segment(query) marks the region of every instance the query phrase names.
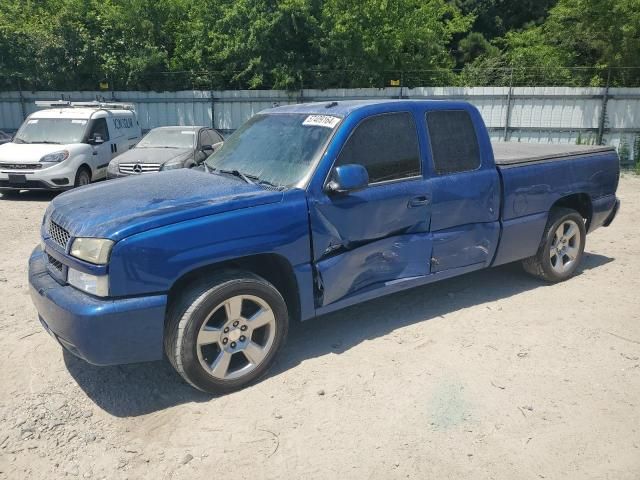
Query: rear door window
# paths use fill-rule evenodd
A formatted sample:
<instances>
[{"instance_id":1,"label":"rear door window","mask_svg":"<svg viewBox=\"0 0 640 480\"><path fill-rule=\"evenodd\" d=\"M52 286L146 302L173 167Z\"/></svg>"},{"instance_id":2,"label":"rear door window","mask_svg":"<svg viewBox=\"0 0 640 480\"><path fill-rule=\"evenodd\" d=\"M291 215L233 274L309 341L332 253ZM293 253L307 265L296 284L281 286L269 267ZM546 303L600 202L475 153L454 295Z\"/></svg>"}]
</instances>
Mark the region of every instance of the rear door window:
<instances>
[{"instance_id":1,"label":"rear door window","mask_svg":"<svg viewBox=\"0 0 640 480\"><path fill-rule=\"evenodd\" d=\"M478 141L473 124L468 112L461 110L445 110L441 111L429 111L426 116L428 132L435 172L441 174L450 174L474 170L480 168L480 158Z\"/></svg>"},{"instance_id":2,"label":"rear door window","mask_svg":"<svg viewBox=\"0 0 640 480\"><path fill-rule=\"evenodd\" d=\"M367 169L370 183L374 183L417 176L421 175L421 168L416 128L413 116L407 112L399 112L379 115L367 118L358 125L345 144L339 156L335 166L350 164L360 164Z\"/></svg>"}]
</instances>

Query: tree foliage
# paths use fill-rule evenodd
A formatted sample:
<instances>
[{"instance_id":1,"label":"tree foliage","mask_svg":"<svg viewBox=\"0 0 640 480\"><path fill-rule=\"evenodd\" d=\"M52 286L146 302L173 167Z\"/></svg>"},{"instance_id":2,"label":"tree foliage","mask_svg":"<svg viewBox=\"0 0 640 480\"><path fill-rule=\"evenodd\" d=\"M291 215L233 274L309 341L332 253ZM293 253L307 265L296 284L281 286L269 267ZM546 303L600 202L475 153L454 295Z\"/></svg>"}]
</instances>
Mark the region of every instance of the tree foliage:
<instances>
[{"instance_id":1,"label":"tree foliage","mask_svg":"<svg viewBox=\"0 0 640 480\"><path fill-rule=\"evenodd\" d=\"M640 65L640 0L479 0L35 0L0 0L0 88L65 89L96 89L101 82L108 82L111 88L124 89L241 88L280 88L382 86L399 79L406 85L479 84L581 84L600 85L606 82L609 67L616 67L613 83L640 82L640 70L617 68ZM582 71L571 67L592 66Z\"/></svg>"}]
</instances>

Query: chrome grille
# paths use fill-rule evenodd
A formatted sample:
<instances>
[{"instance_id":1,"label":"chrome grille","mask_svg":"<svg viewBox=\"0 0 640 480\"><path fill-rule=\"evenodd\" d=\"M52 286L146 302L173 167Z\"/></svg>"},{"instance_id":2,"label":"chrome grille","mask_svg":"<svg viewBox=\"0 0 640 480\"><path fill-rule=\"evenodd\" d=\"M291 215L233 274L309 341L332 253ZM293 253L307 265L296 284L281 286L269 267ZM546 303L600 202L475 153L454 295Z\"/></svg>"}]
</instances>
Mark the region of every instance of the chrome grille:
<instances>
[{"instance_id":1,"label":"chrome grille","mask_svg":"<svg viewBox=\"0 0 640 480\"><path fill-rule=\"evenodd\" d=\"M70 237L69 232L53 221L49 219L48 228L48 232L52 240L64 249L66 250Z\"/></svg>"},{"instance_id":2,"label":"chrome grille","mask_svg":"<svg viewBox=\"0 0 640 480\"><path fill-rule=\"evenodd\" d=\"M120 163L119 166L119 172L125 174L137 174L157 172L160 171L161 164L157 163Z\"/></svg>"},{"instance_id":3,"label":"chrome grille","mask_svg":"<svg viewBox=\"0 0 640 480\"><path fill-rule=\"evenodd\" d=\"M63 268L63 264L59 261L53 257L51 255L47 254L48 260L49 265L56 269L58 272L62 273Z\"/></svg>"},{"instance_id":4,"label":"chrome grille","mask_svg":"<svg viewBox=\"0 0 640 480\"><path fill-rule=\"evenodd\" d=\"M36 170L42 168L42 164L31 164L11 163L0 163L0 169L5 170Z\"/></svg>"}]
</instances>

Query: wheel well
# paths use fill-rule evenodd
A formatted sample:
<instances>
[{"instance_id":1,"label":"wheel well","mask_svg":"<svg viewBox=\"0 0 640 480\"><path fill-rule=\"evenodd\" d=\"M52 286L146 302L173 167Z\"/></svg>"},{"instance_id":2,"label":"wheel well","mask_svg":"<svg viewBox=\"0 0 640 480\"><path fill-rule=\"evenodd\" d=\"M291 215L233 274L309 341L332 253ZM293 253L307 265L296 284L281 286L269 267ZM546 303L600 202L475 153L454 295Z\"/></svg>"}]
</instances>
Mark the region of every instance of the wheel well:
<instances>
[{"instance_id":1,"label":"wheel well","mask_svg":"<svg viewBox=\"0 0 640 480\"><path fill-rule=\"evenodd\" d=\"M291 319L297 321L301 318L298 286L292 266L285 258L277 254L259 254L204 266L187 273L174 282L168 293L168 305L192 282L205 279L213 273L217 273L223 270L243 270L256 274L271 283L278 290L285 300Z\"/></svg>"},{"instance_id":2,"label":"wheel well","mask_svg":"<svg viewBox=\"0 0 640 480\"><path fill-rule=\"evenodd\" d=\"M561 198L554 203L551 208L561 207L570 208L577 211L585 220L586 224L585 226L588 232L593 212L592 203L589 195L583 193L579 193L566 196Z\"/></svg>"},{"instance_id":3,"label":"wheel well","mask_svg":"<svg viewBox=\"0 0 640 480\"><path fill-rule=\"evenodd\" d=\"M78 168L77 172L78 172L83 169L87 171L91 180L92 177L92 171L90 167L90 166L85 163L82 163ZM76 174L77 176L77 173Z\"/></svg>"}]
</instances>

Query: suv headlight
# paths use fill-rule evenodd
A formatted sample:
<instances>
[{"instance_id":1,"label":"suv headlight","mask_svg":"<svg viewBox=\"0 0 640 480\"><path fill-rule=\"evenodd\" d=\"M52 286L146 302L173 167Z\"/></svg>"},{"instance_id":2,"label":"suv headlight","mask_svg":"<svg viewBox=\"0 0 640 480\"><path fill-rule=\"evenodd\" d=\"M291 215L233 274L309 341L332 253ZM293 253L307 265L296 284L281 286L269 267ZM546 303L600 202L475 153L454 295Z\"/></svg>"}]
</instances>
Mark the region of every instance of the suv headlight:
<instances>
[{"instance_id":1,"label":"suv headlight","mask_svg":"<svg viewBox=\"0 0 640 480\"><path fill-rule=\"evenodd\" d=\"M69 158L69 151L65 150L61 151L48 154L44 156L40 159L40 162L57 163L61 162Z\"/></svg>"},{"instance_id":2,"label":"suv headlight","mask_svg":"<svg viewBox=\"0 0 640 480\"><path fill-rule=\"evenodd\" d=\"M171 160L162 165L161 169L162 171L176 169L183 168L184 164L184 160Z\"/></svg>"},{"instance_id":3,"label":"suv headlight","mask_svg":"<svg viewBox=\"0 0 640 480\"><path fill-rule=\"evenodd\" d=\"M117 161L111 161L108 165L107 169L108 173L114 173L112 174L118 173L118 166L119 166Z\"/></svg>"},{"instance_id":4,"label":"suv headlight","mask_svg":"<svg viewBox=\"0 0 640 480\"><path fill-rule=\"evenodd\" d=\"M97 238L76 238L73 242L70 254L77 258L94 264L103 265L108 263L111 250L114 243L112 240Z\"/></svg>"}]
</instances>

